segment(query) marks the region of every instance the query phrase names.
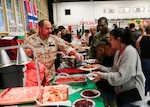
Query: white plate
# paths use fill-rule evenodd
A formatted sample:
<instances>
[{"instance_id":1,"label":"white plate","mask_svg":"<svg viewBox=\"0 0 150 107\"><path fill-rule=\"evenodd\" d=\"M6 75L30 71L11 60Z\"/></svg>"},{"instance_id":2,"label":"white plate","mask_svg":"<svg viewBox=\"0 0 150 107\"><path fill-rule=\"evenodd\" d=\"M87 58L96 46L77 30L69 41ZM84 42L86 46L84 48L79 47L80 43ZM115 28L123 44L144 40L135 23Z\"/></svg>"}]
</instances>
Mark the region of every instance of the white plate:
<instances>
[{"instance_id":1,"label":"white plate","mask_svg":"<svg viewBox=\"0 0 150 107\"><path fill-rule=\"evenodd\" d=\"M89 73L85 75L91 80L94 80L96 78L94 77L98 75L93 73Z\"/></svg>"},{"instance_id":2,"label":"white plate","mask_svg":"<svg viewBox=\"0 0 150 107\"><path fill-rule=\"evenodd\" d=\"M81 99L76 100L73 103L72 107L78 107L81 106L82 107L82 105L85 105L85 103L82 104L78 106L75 106L76 103L83 100L85 100L88 101L92 103L92 106L89 106L89 107L95 107L95 102L92 100L90 99L81 98ZM87 104L87 103L86 103Z\"/></svg>"},{"instance_id":3,"label":"white plate","mask_svg":"<svg viewBox=\"0 0 150 107\"><path fill-rule=\"evenodd\" d=\"M96 98L100 96L100 92L98 90L92 89L88 89L83 91L79 94L84 98L88 98L91 99L92 98ZM85 95L84 93L87 92L89 92L87 91L92 92L91 94L93 93L93 95ZM94 94L95 92L95 96Z\"/></svg>"},{"instance_id":4,"label":"white plate","mask_svg":"<svg viewBox=\"0 0 150 107\"><path fill-rule=\"evenodd\" d=\"M89 71L97 69L99 67L97 67L93 65L93 68L86 68L84 67L88 65L84 65L84 66L79 67L80 70Z\"/></svg>"}]
</instances>

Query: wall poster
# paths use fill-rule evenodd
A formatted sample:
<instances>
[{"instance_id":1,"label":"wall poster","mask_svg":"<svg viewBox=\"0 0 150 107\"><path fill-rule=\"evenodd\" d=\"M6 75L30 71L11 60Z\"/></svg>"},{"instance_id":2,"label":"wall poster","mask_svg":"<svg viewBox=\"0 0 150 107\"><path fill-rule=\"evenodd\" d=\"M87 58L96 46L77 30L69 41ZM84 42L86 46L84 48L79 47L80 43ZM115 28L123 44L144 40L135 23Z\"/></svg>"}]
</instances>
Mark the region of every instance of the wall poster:
<instances>
[{"instance_id":1,"label":"wall poster","mask_svg":"<svg viewBox=\"0 0 150 107\"><path fill-rule=\"evenodd\" d=\"M119 7L118 10L119 13L129 13L130 12L130 8L128 7Z\"/></svg>"},{"instance_id":2,"label":"wall poster","mask_svg":"<svg viewBox=\"0 0 150 107\"><path fill-rule=\"evenodd\" d=\"M103 11L103 13L114 13L115 12L114 8L104 8Z\"/></svg>"},{"instance_id":3,"label":"wall poster","mask_svg":"<svg viewBox=\"0 0 150 107\"><path fill-rule=\"evenodd\" d=\"M143 7L134 7L133 11L136 13L143 13L145 10L145 8Z\"/></svg>"}]
</instances>

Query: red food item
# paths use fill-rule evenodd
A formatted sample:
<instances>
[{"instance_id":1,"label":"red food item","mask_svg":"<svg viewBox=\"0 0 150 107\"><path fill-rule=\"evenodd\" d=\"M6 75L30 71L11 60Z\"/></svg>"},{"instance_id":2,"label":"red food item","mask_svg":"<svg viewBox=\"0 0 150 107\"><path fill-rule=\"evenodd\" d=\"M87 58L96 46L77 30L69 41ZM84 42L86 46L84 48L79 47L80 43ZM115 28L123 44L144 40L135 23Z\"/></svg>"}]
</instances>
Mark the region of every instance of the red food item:
<instances>
[{"instance_id":1,"label":"red food item","mask_svg":"<svg viewBox=\"0 0 150 107\"><path fill-rule=\"evenodd\" d=\"M86 72L84 71L79 69L75 67L76 68L68 68L58 69L57 72L60 73L75 74Z\"/></svg>"},{"instance_id":2,"label":"red food item","mask_svg":"<svg viewBox=\"0 0 150 107\"><path fill-rule=\"evenodd\" d=\"M26 69L25 73L26 71L26 86L38 86L38 82L36 68L35 62L31 61L30 63L26 64L27 69ZM47 73L47 69L43 64L39 63L39 67L40 75L41 83L45 86L46 85L50 85L46 83L48 83L48 82L46 79L44 82L45 76L46 71Z\"/></svg>"},{"instance_id":3,"label":"red food item","mask_svg":"<svg viewBox=\"0 0 150 107\"><path fill-rule=\"evenodd\" d=\"M92 65L86 65L84 66L83 67L83 68L87 68L88 69L96 67Z\"/></svg>"},{"instance_id":4,"label":"red food item","mask_svg":"<svg viewBox=\"0 0 150 107\"><path fill-rule=\"evenodd\" d=\"M61 77L56 79L55 82L61 82L59 83L70 82L74 82L81 81L85 81L85 76L74 76L70 77L72 76L69 76L65 77Z\"/></svg>"},{"instance_id":5,"label":"red food item","mask_svg":"<svg viewBox=\"0 0 150 107\"><path fill-rule=\"evenodd\" d=\"M0 105L7 105L18 104L25 103L36 102L34 101L38 98L39 94L39 88L38 86L34 86L32 87L25 87L9 88L5 89L0 95Z\"/></svg>"},{"instance_id":6,"label":"red food item","mask_svg":"<svg viewBox=\"0 0 150 107\"><path fill-rule=\"evenodd\" d=\"M76 102L75 102L74 106L77 107L93 107L93 102L90 102L92 101L85 99L81 99L83 100L80 100Z\"/></svg>"},{"instance_id":7,"label":"red food item","mask_svg":"<svg viewBox=\"0 0 150 107\"><path fill-rule=\"evenodd\" d=\"M84 97L85 96L92 97L98 95L98 93L90 90L87 90L83 92Z\"/></svg>"}]
</instances>

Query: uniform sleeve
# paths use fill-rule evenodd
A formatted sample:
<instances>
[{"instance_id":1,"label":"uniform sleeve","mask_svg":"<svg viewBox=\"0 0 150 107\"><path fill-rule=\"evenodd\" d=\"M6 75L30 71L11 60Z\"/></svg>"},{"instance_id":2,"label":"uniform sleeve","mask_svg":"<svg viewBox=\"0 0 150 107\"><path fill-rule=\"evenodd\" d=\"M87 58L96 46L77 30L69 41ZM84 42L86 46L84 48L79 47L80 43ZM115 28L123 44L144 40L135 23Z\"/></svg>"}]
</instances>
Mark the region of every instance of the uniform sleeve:
<instances>
[{"instance_id":1,"label":"uniform sleeve","mask_svg":"<svg viewBox=\"0 0 150 107\"><path fill-rule=\"evenodd\" d=\"M34 47L36 47L36 43L37 44L39 40L38 41L36 37L39 35L35 34L32 34L34 35L30 35L30 36L26 38L24 43L27 44L29 44L33 46Z\"/></svg>"},{"instance_id":2,"label":"uniform sleeve","mask_svg":"<svg viewBox=\"0 0 150 107\"><path fill-rule=\"evenodd\" d=\"M68 55L71 51L75 50L73 48L68 45L66 45L63 39L59 38L57 38L58 48L58 49L67 53Z\"/></svg>"}]
</instances>

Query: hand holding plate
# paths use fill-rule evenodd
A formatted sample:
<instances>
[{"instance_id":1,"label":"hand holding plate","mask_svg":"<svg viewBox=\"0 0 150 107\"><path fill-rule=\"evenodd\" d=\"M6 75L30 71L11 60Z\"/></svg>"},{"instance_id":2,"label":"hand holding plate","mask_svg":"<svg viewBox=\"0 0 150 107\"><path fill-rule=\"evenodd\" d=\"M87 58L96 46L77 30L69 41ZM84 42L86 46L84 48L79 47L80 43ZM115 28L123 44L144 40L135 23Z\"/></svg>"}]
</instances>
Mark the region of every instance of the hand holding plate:
<instances>
[{"instance_id":1,"label":"hand holding plate","mask_svg":"<svg viewBox=\"0 0 150 107\"><path fill-rule=\"evenodd\" d=\"M101 72L97 71L99 72L93 72L93 73L95 76L93 80L91 81L95 82L98 82L102 77Z\"/></svg>"}]
</instances>

